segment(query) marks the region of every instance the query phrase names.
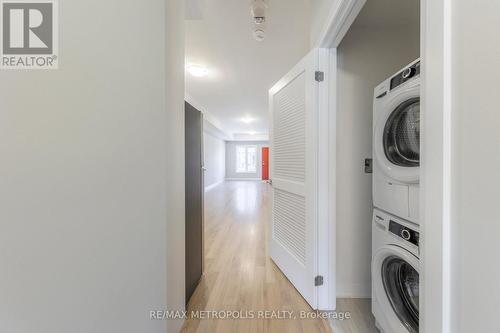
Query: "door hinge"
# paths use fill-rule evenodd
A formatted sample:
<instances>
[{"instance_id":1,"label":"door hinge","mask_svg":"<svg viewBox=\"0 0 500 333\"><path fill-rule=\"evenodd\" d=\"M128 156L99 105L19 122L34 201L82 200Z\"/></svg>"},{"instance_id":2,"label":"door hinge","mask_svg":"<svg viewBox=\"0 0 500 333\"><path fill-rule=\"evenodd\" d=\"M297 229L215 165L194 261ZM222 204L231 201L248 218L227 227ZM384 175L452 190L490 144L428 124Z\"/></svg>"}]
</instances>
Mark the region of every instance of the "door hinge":
<instances>
[{"instance_id":1,"label":"door hinge","mask_svg":"<svg viewBox=\"0 0 500 333\"><path fill-rule=\"evenodd\" d=\"M364 171L366 174L370 174L373 173L373 159L371 158L366 158L364 164Z\"/></svg>"},{"instance_id":2,"label":"door hinge","mask_svg":"<svg viewBox=\"0 0 500 333\"><path fill-rule=\"evenodd\" d=\"M316 71L315 74L315 80L318 82L323 82L324 80L324 72L320 71Z\"/></svg>"},{"instance_id":3,"label":"door hinge","mask_svg":"<svg viewBox=\"0 0 500 333\"><path fill-rule=\"evenodd\" d=\"M321 275L317 276L316 276L314 280L314 284L315 286L319 286L323 285L323 276L319 276Z\"/></svg>"}]
</instances>

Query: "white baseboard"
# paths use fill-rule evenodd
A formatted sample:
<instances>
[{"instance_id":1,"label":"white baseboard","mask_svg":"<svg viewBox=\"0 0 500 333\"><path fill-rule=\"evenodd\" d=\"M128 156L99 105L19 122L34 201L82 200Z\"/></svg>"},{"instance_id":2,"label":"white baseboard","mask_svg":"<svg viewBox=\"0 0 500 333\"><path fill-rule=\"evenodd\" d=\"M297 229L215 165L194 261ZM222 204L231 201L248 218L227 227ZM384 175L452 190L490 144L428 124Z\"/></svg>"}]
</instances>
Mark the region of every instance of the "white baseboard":
<instances>
[{"instance_id":1,"label":"white baseboard","mask_svg":"<svg viewBox=\"0 0 500 333\"><path fill-rule=\"evenodd\" d=\"M262 179L258 178L226 178L226 181L262 181Z\"/></svg>"},{"instance_id":2,"label":"white baseboard","mask_svg":"<svg viewBox=\"0 0 500 333\"><path fill-rule=\"evenodd\" d=\"M224 180L222 181L220 181L211 185L205 187L205 192L207 192L213 189L224 182Z\"/></svg>"}]
</instances>

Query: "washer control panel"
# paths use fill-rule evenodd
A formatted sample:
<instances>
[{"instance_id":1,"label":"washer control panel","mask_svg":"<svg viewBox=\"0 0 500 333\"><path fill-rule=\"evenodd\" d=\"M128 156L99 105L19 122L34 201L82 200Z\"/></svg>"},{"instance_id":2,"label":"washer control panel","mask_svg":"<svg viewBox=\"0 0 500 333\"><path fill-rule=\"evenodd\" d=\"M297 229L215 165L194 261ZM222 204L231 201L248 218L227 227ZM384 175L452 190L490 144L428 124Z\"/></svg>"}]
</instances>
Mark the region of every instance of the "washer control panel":
<instances>
[{"instance_id":1,"label":"washer control panel","mask_svg":"<svg viewBox=\"0 0 500 333\"><path fill-rule=\"evenodd\" d=\"M413 244L418 247L419 245L419 232L413 230L394 221L390 220L389 225L389 232Z\"/></svg>"}]
</instances>

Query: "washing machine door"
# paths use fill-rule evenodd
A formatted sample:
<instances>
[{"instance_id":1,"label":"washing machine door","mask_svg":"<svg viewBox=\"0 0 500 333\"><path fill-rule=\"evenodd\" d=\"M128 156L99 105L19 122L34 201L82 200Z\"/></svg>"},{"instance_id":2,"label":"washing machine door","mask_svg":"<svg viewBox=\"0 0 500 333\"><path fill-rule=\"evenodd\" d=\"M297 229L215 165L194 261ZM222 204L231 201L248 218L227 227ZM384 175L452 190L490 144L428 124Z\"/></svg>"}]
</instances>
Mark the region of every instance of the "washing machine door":
<instances>
[{"instance_id":1,"label":"washing machine door","mask_svg":"<svg viewBox=\"0 0 500 333\"><path fill-rule=\"evenodd\" d=\"M419 333L419 263L418 259L408 251L398 246L391 245L379 249L375 255L372 269L373 269L374 286L377 299L386 318L385 322L390 326L390 330L394 332L402 332Z\"/></svg>"},{"instance_id":2,"label":"washing machine door","mask_svg":"<svg viewBox=\"0 0 500 333\"><path fill-rule=\"evenodd\" d=\"M402 182L415 183L419 182L420 148L420 103L419 88L417 87L393 94L383 106L375 130L375 154L379 164L382 169L389 177Z\"/></svg>"}]
</instances>

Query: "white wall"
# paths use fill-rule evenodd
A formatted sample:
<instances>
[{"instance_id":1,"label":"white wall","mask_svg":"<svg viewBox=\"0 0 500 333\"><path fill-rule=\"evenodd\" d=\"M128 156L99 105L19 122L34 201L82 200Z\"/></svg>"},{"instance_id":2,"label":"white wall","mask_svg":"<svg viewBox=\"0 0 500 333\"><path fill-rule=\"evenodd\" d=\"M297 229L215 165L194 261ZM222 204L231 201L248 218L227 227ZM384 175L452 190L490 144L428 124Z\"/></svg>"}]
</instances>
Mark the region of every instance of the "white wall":
<instances>
[{"instance_id":1,"label":"white wall","mask_svg":"<svg viewBox=\"0 0 500 333\"><path fill-rule=\"evenodd\" d=\"M498 260L500 237L500 176L499 172L500 160L500 110L498 101L500 69L500 40L498 36L500 25L498 17L500 2L483 0L477 1L456 0L452 2L452 81L452 174L451 183L453 196L451 201L452 250L453 263L452 270L452 327L450 332L498 332L498 319L500 315L500 267Z\"/></svg>"},{"instance_id":2,"label":"white wall","mask_svg":"<svg viewBox=\"0 0 500 333\"><path fill-rule=\"evenodd\" d=\"M371 277L370 269L371 263L371 223L373 207L372 202L372 176L364 173L364 158L372 158L372 108L374 87L409 63L419 57L419 26L402 26L397 29L358 27L356 20L353 26L343 40L338 50L338 68L337 141L337 289L338 297L370 297Z\"/></svg>"},{"instance_id":3,"label":"white wall","mask_svg":"<svg viewBox=\"0 0 500 333\"><path fill-rule=\"evenodd\" d=\"M167 322L149 320L149 310L164 308L168 305L178 308L183 306L183 288L183 261L167 267L167 250L181 258L183 251L183 168L181 155L183 82L182 5L180 0L151 0L146 4L133 0L60 1L60 69L56 71L3 71L0 75L0 172L1 176L0 197L0 331L12 333L121 332L165 332ZM175 203L171 192L175 192Z\"/></svg>"},{"instance_id":4,"label":"white wall","mask_svg":"<svg viewBox=\"0 0 500 333\"><path fill-rule=\"evenodd\" d=\"M225 177L225 152L226 146L225 141L209 133L204 132L204 165L206 169L204 176L204 181L205 189L210 188L210 186L213 186L224 181Z\"/></svg>"},{"instance_id":5,"label":"white wall","mask_svg":"<svg viewBox=\"0 0 500 333\"><path fill-rule=\"evenodd\" d=\"M227 141L226 144L226 179L262 179L262 147L269 147L269 143L266 141ZM239 145L253 145L257 147L257 169L256 173L236 173L236 147Z\"/></svg>"},{"instance_id":6,"label":"white wall","mask_svg":"<svg viewBox=\"0 0 500 333\"><path fill-rule=\"evenodd\" d=\"M165 143L168 156L166 185L167 189L167 244L167 310L183 310L185 306L185 176L185 169L184 116L185 112L184 91L185 87L184 82L184 40L185 36L184 27L184 0L168 0L163 1L166 5L166 83L166 111L167 119L165 124L167 137ZM167 332L179 332L183 323L183 320L167 320Z\"/></svg>"}]
</instances>

